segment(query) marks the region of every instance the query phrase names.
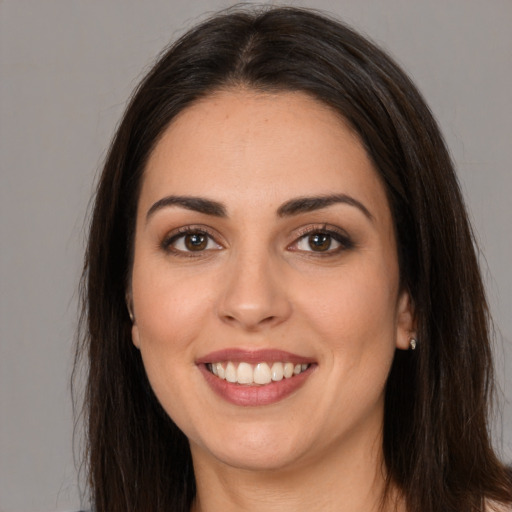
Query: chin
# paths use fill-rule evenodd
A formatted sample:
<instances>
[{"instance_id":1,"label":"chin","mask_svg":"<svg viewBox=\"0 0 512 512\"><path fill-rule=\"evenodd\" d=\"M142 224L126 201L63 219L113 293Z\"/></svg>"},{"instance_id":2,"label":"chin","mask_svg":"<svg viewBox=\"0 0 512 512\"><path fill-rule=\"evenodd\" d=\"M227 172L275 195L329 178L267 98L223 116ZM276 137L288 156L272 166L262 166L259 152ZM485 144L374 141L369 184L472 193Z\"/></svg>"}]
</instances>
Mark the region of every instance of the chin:
<instances>
[{"instance_id":1,"label":"chin","mask_svg":"<svg viewBox=\"0 0 512 512\"><path fill-rule=\"evenodd\" d=\"M237 447L232 450L220 450L211 454L221 463L240 470L253 471L268 472L284 470L289 467L292 467L297 459L297 451L294 450L293 453L269 453L269 451L259 451L253 450L247 447Z\"/></svg>"},{"instance_id":2,"label":"chin","mask_svg":"<svg viewBox=\"0 0 512 512\"><path fill-rule=\"evenodd\" d=\"M268 471L283 469L294 464L302 454L303 442L302 436L292 434L289 430L281 435L273 429L263 427L259 425L251 429L242 427L235 430L217 440L210 440L197 443L190 441L192 455L206 452L220 463L243 470Z\"/></svg>"}]
</instances>

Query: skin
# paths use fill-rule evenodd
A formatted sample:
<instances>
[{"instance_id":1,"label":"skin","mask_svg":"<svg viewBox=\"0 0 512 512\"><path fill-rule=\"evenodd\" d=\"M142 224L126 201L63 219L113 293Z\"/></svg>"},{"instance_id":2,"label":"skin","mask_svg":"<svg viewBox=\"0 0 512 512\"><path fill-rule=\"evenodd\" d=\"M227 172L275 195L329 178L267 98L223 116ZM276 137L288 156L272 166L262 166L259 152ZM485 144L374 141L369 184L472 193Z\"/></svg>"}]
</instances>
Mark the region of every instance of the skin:
<instances>
[{"instance_id":1,"label":"skin","mask_svg":"<svg viewBox=\"0 0 512 512\"><path fill-rule=\"evenodd\" d=\"M263 94L243 89L220 91L182 111L165 132L148 160L138 205L132 284L129 296L134 311L133 342L140 350L150 383L164 408L190 440L198 491L194 506L197 511L265 510L324 511L376 511L383 491L382 434L385 383L396 348L406 349L414 332L414 316L408 294L399 288L399 272L394 227L383 184L359 140L338 115L324 105L302 93ZM270 405L253 407L235 406L213 392L195 362L210 352L227 348L283 350L310 358L316 365L304 384L288 397ZM352 204L336 203L317 210L282 216L277 213L282 204L299 197L344 194L359 202L368 212ZM176 204L150 210L156 202L170 195L201 197L224 204L225 217L197 212ZM186 239L175 230L188 226L209 232L205 249L187 253ZM333 239L328 251L314 251L307 233L327 230L342 232L344 244Z\"/></svg>"}]
</instances>

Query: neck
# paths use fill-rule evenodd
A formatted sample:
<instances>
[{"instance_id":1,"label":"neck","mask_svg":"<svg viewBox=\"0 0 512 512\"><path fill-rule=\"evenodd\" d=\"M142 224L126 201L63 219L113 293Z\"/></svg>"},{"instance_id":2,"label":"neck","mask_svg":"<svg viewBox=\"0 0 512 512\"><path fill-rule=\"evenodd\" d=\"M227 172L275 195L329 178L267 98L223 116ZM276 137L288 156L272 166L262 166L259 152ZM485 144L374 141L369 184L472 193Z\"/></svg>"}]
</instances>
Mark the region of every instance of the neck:
<instances>
[{"instance_id":1,"label":"neck","mask_svg":"<svg viewBox=\"0 0 512 512\"><path fill-rule=\"evenodd\" d=\"M294 462L286 467L269 470L253 470L228 466L196 446L191 446L193 456L197 487L196 498L192 512L237 512L241 510L252 512L264 510L268 512L331 512L381 512L391 510L395 511L404 510L397 502L397 493L392 490L388 495L387 504L383 502L386 484L386 474L383 463L381 435L376 436L373 443L368 443L368 437L358 443L358 436L356 432L350 442L335 448L331 447L313 457Z\"/></svg>"}]
</instances>

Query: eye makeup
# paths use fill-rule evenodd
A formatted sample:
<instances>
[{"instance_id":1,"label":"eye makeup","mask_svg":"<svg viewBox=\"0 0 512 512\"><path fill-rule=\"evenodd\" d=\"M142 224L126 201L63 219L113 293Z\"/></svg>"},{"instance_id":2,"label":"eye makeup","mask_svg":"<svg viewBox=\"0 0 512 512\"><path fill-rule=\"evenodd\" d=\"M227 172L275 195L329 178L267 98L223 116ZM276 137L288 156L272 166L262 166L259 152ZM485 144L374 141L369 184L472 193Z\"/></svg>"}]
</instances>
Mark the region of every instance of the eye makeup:
<instances>
[{"instance_id":1,"label":"eye makeup","mask_svg":"<svg viewBox=\"0 0 512 512\"><path fill-rule=\"evenodd\" d=\"M317 225L306 226L300 229L298 233L298 237L292 244L288 246L288 250L311 253L311 256L332 256L354 248L355 244L346 231L336 226L328 224Z\"/></svg>"},{"instance_id":2,"label":"eye makeup","mask_svg":"<svg viewBox=\"0 0 512 512\"><path fill-rule=\"evenodd\" d=\"M302 253L308 256L322 258L333 257L343 252L353 249L356 245L346 231L334 225L325 223L321 224L313 224L302 227L293 234L295 240L286 246L287 251ZM205 225L186 225L173 230L164 237L160 244L161 249L172 256L181 257L199 257L209 255L214 251L219 251L225 249L225 245L219 242L220 235Z\"/></svg>"},{"instance_id":3,"label":"eye makeup","mask_svg":"<svg viewBox=\"0 0 512 512\"><path fill-rule=\"evenodd\" d=\"M225 249L221 244L217 242L217 237L210 229L205 226L193 225L189 225L178 228L166 235L160 244L161 249L168 253L178 257L197 257L203 255L207 252Z\"/></svg>"}]
</instances>

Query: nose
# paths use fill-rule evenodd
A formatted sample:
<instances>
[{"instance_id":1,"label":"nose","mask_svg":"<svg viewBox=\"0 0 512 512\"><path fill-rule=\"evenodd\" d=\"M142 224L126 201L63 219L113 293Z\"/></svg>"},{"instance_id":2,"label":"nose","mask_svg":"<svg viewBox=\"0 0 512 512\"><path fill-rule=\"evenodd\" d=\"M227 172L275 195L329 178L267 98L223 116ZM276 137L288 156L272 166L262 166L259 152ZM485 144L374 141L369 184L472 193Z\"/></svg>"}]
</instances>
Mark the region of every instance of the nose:
<instances>
[{"instance_id":1,"label":"nose","mask_svg":"<svg viewBox=\"0 0 512 512\"><path fill-rule=\"evenodd\" d=\"M241 255L234 260L226 270L227 276L223 276L224 280L218 302L218 316L224 322L236 327L249 331L258 331L279 325L289 318L292 308L286 289L286 283L285 274L271 258L267 253L259 256L254 255L248 256Z\"/></svg>"}]
</instances>

